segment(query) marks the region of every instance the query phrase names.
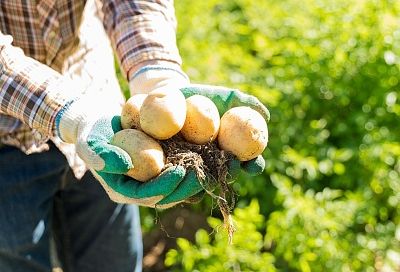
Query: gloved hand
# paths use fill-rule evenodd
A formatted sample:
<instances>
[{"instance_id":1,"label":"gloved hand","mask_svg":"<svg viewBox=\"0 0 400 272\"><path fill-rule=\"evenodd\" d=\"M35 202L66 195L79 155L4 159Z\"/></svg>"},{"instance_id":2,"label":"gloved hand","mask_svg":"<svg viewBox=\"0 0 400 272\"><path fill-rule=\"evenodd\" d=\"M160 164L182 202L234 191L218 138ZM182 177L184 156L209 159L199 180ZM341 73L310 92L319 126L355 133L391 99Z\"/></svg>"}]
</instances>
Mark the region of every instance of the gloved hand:
<instances>
[{"instance_id":1,"label":"gloved hand","mask_svg":"<svg viewBox=\"0 0 400 272\"><path fill-rule=\"evenodd\" d=\"M119 106L111 107L117 103L112 103L105 98L103 102L99 101L99 97L94 98L88 96L69 103L57 114L55 122L56 130L59 137L65 142L75 144L78 155L84 160L90 170L98 180L112 200L119 203L133 203L144 206L159 207L173 206L177 201L174 195L165 201L165 197L171 194L178 186L181 182L185 182L184 178L186 173L182 167L171 167L167 169L157 177L150 181L144 183L133 179L123 174L133 167L131 158L125 151L118 147L111 145L110 141L115 133L121 130L120 115L121 110ZM164 200L159 206L157 203Z\"/></svg>"},{"instance_id":2,"label":"gloved hand","mask_svg":"<svg viewBox=\"0 0 400 272\"><path fill-rule=\"evenodd\" d=\"M172 89L179 88L186 98L196 94L205 96L212 100L216 105L221 116L228 110L234 107L243 106L248 106L260 113L268 123L270 118L270 114L267 108L255 97L244 93L238 90L218 86L195 84L190 84L188 77L177 65L146 65L131 76L130 82L131 94L144 93L148 93L154 90L162 88L167 88ZM160 202L161 205L173 198L175 202L180 202L185 201L194 202L201 198L203 189L193 172L189 171L184 180L175 191ZM261 155L256 158L245 162L240 162L237 160L232 160L229 165L229 175L233 180L241 170L252 176L260 175L264 171L265 165L265 160Z\"/></svg>"}]
</instances>

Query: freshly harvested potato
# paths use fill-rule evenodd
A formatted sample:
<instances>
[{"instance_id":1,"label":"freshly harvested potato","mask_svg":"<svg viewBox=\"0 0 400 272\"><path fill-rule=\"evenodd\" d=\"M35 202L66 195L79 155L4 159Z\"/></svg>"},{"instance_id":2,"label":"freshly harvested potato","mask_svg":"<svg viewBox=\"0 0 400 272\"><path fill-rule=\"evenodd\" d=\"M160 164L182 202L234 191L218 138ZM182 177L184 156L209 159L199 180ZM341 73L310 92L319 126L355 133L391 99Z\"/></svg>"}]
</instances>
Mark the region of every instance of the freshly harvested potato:
<instances>
[{"instance_id":1,"label":"freshly harvested potato","mask_svg":"<svg viewBox=\"0 0 400 272\"><path fill-rule=\"evenodd\" d=\"M268 142L268 131L266 122L262 115L249 107L245 107L235 107L229 110L222 116L218 138L219 147L224 150L232 152L240 161L247 161L257 157L257 156L261 154L266 147Z\"/></svg>"},{"instance_id":2,"label":"freshly harvested potato","mask_svg":"<svg viewBox=\"0 0 400 272\"><path fill-rule=\"evenodd\" d=\"M184 95L178 90L161 89L150 92L145 99L140 110L140 125L142 130L154 138L161 140L165 140L170 138L179 132L182 128L184 124L186 116L186 103Z\"/></svg>"},{"instance_id":3,"label":"freshly harvested potato","mask_svg":"<svg viewBox=\"0 0 400 272\"><path fill-rule=\"evenodd\" d=\"M121 116L121 124L123 129L140 129L140 109L143 103L143 102L147 96L147 94L135 94L129 98L123 106Z\"/></svg>"},{"instance_id":4,"label":"freshly harvested potato","mask_svg":"<svg viewBox=\"0 0 400 272\"><path fill-rule=\"evenodd\" d=\"M204 144L208 142L212 141L217 137L220 124L220 118L218 110L216 106L211 99L201 95L194 95L186 99L186 106L187 110L186 115L186 119L183 127L181 131L183 137L188 141L197 144Z\"/></svg>"},{"instance_id":5,"label":"freshly harvested potato","mask_svg":"<svg viewBox=\"0 0 400 272\"><path fill-rule=\"evenodd\" d=\"M144 182L160 174L164 166L165 156L162 148L157 141L153 139L141 131L134 129L125 129L116 133L111 140L111 144L119 147L127 152L131 157L134 167L128 171L127 175L137 180Z\"/></svg>"}]
</instances>

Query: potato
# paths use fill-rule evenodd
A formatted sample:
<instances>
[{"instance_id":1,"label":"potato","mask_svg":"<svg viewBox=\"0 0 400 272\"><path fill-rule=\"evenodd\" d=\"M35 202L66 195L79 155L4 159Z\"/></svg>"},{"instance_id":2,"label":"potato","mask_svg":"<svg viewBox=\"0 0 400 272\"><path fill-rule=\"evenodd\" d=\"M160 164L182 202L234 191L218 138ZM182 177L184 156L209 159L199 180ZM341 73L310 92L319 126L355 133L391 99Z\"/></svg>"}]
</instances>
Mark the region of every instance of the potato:
<instances>
[{"instance_id":1,"label":"potato","mask_svg":"<svg viewBox=\"0 0 400 272\"><path fill-rule=\"evenodd\" d=\"M268 139L268 131L266 122L262 115L249 107L245 107L241 106L232 108L223 115L221 119L220 130L218 136L219 147L224 150L232 152L240 161L247 161L255 158L263 152L267 145Z\"/></svg>"},{"instance_id":2,"label":"potato","mask_svg":"<svg viewBox=\"0 0 400 272\"><path fill-rule=\"evenodd\" d=\"M170 138L179 132L182 128L184 124L186 116L186 103L184 95L178 90L161 89L150 92L144 101L140 110L140 125L142 130L154 138L161 140L165 140Z\"/></svg>"},{"instance_id":3,"label":"potato","mask_svg":"<svg viewBox=\"0 0 400 272\"><path fill-rule=\"evenodd\" d=\"M132 160L134 168L130 169L127 174L129 176L137 180L144 182L160 174L164 166L165 156L162 148L157 141L147 135L143 132L135 129L125 129L116 133L111 140L111 144L119 147L127 152L130 156Z\"/></svg>"},{"instance_id":4,"label":"potato","mask_svg":"<svg viewBox=\"0 0 400 272\"><path fill-rule=\"evenodd\" d=\"M194 95L186 99L186 108L187 106L186 119L184 125L181 131L183 137L188 141L197 144L204 144L208 142L212 141L217 137L220 124L220 116L218 110L216 106L211 99L201 95Z\"/></svg>"},{"instance_id":5,"label":"potato","mask_svg":"<svg viewBox=\"0 0 400 272\"><path fill-rule=\"evenodd\" d=\"M143 103L143 102L147 96L147 94L135 94L129 98L123 106L121 116L121 124L123 129L129 129L133 128L136 129L140 129L140 109Z\"/></svg>"}]
</instances>

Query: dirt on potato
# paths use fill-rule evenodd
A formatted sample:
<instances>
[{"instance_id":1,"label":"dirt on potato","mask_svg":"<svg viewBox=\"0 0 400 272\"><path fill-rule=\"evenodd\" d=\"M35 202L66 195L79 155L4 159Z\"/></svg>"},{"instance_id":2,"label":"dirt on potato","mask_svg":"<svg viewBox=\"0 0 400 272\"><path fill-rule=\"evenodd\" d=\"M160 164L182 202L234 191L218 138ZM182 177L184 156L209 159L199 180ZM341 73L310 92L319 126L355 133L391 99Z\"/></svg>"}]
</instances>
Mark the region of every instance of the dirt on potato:
<instances>
[{"instance_id":1,"label":"dirt on potato","mask_svg":"<svg viewBox=\"0 0 400 272\"><path fill-rule=\"evenodd\" d=\"M229 242L231 244L235 228L231 216L231 212L235 204L235 192L230 184L229 169L229 162L235 157L232 153L219 149L217 145L216 141L200 145L187 142L179 133L170 139L159 141L164 151L166 158L165 167L175 166L179 165L184 167L185 169L194 171L206 193L216 200L224 219L224 224L228 234Z\"/></svg>"}]
</instances>

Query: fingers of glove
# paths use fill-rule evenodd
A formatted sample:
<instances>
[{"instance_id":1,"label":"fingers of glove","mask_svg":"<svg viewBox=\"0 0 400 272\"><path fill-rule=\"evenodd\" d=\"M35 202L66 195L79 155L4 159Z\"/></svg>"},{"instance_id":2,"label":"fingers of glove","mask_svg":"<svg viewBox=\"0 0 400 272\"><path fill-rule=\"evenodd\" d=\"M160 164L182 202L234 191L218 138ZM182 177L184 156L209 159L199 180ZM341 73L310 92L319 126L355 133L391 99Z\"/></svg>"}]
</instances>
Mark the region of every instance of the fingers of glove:
<instances>
[{"instance_id":1,"label":"fingers of glove","mask_svg":"<svg viewBox=\"0 0 400 272\"><path fill-rule=\"evenodd\" d=\"M116 146L106 143L102 143L98 142L95 144L89 147L85 142L77 143L77 152L88 165L89 167L99 171L116 174L122 174L127 173L130 169L134 167L131 158L127 152Z\"/></svg>"},{"instance_id":2,"label":"fingers of glove","mask_svg":"<svg viewBox=\"0 0 400 272\"><path fill-rule=\"evenodd\" d=\"M121 130L120 119L119 115L101 118L91 123L88 122L83 124L78 130L77 152L83 160L87 163L90 168L100 171L117 174L123 174L133 167L131 159L127 152L116 146L109 144L109 142L117 131Z\"/></svg>"},{"instance_id":3,"label":"fingers of glove","mask_svg":"<svg viewBox=\"0 0 400 272\"><path fill-rule=\"evenodd\" d=\"M123 175L112 174L103 172L96 172L101 176L108 187L115 192L126 197L134 199L144 199L161 196L161 198L172 193L177 187L184 177L186 170L182 167L179 166L175 167L170 167L163 171L160 175L153 179L145 182L141 182L133 179L127 176Z\"/></svg>"},{"instance_id":4,"label":"fingers of glove","mask_svg":"<svg viewBox=\"0 0 400 272\"><path fill-rule=\"evenodd\" d=\"M157 207L162 207L168 205L168 207L174 204L176 204L183 201L188 198L191 197L196 194L203 190L203 188L198 180L197 176L196 176L195 172L191 171L188 171L185 177L179 185L174 191L159 202L157 203Z\"/></svg>"},{"instance_id":5,"label":"fingers of glove","mask_svg":"<svg viewBox=\"0 0 400 272\"><path fill-rule=\"evenodd\" d=\"M82 127L80 127L78 132L79 136L77 137L83 137L92 142L101 141L105 142L109 142L112 138L116 132L122 130L121 121L121 117L116 115L114 116L109 116L100 118L91 123L83 123Z\"/></svg>"},{"instance_id":6,"label":"fingers of glove","mask_svg":"<svg viewBox=\"0 0 400 272\"><path fill-rule=\"evenodd\" d=\"M261 156L263 155L259 155L258 157L249 161L242 162L241 165L243 171L252 176L256 176L261 174L264 171L265 167L265 159Z\"/></svg>"},{"instance_id":7,"label":"fingers of glove","mask_svg":"<svg viewBox=\"0 0 400 272\"><path fill-rule=\"evenodd\" d=\"M128 177L123 175L113 174L98 172L94 170L90 169L93 174L102 186L111 200L117 203L129 204L133 204L150 207L154 207L156 203L164 197L162 195L154 196L150 197L136 198L122 194L114 190L109 186L110 180L114 180L115 183L123 183L127 182L132 183L137 181L128 180ZM140 186L138 184L134 186Z\"/></svg>"}]
</instances>

